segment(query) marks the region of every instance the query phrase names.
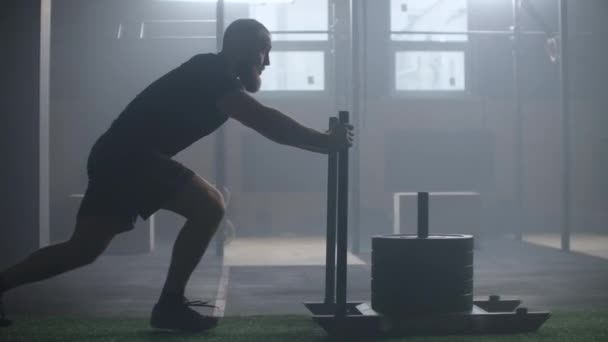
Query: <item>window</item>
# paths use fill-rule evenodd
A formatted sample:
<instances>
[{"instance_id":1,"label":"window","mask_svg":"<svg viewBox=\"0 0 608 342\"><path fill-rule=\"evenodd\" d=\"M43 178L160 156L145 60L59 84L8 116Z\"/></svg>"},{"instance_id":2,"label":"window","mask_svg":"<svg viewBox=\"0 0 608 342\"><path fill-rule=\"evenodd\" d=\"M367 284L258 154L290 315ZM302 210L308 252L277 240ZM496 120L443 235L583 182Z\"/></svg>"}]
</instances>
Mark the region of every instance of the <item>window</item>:
<instances>
[{"instance_id":1,"label":"window","mask_svg":"<svg viewBox=\"0 0 608 342\"><path fill-rule=\"evenodd\" d=\"M464 33L468 28L467 0L391 0L391 43L394 56L395 91L422 91L453 92L466 90L466 44L469 37Z\"/></svg>"},{"instance_id":2,"label":"window","mask_svg":"<svg viewBox=\"0 0 608 342\"><path fill-rule=\"evenodd\" d=\"M239 17L251 17L261 22L272 32L273 49L270 55L270 66L264 71L261 91L272 92L280 91L299 92L322 91L327 90L326 61L330 49L329 38L329 7L328 0L243 1L239 2L227 2L227 23Z\"/></svg>"},{"instance_id":3,"label":"window","mask_svg":"<svg viewBox=\"0 0 608 342\"><path fill-rule=\"evenodd\" d=\"M262 91L276 91L280 90L291 91L319 91L324 89L325 78L324 69L324 53L316 51L281 51L270 53L271 66L266 69L262 76Z\"/></svg>"},{"instance_id":4,"label":"window","mask_svg":"<svg viewBox=\"0 0 608 342\"><path fill-rule=\"evenodd\" d=\"M446 91L461 91L465 90L464 58L464 53L456 51L411 51L403 52L396 52L395 69L395 82L397 90Z\"/></svg>"}]
</instances>

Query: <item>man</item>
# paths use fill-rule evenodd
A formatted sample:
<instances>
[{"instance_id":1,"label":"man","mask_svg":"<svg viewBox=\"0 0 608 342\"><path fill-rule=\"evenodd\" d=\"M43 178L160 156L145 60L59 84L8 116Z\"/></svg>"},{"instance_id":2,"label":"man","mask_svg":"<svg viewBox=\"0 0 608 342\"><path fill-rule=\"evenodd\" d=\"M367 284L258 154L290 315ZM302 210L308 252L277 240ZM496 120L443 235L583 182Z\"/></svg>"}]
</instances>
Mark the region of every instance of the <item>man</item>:
<instances>
[{"instance_id":1,"label":"man","mask_svg":"<svg viewBox=\"0 0 608 342\"><path fill-rule=\"evenodd\" d=\"M177 237L173 248L170 266L161 295L153 309L150 322L153 327L189 331L204 331L217 325L217 318L204 316L190 308L199 303L186 301L184 294L186 284L205 251L224 215L224 202L220 192L195 173L171 158L177 153L218 128L229 118L235 119L275 142L321 153L350 147L353 139L352 126L339 125L325 134L306 127L281 112L263 105L246 93L259 91L261 83L260 76L266 66L270 65L269 54L271 47L270 32L260 23L251 19L241 19L233 22L226 30L220 54L203 54L197 55L151 84L132 101L93 146L87 165L89 183L78 213L74 233L68 241L40 249L18 264L0 273L0 299L4 292L21 285L49 278L92 262L104 251L115 235L132 229L138 215L145 219L159 209L165 209L184 216L187 220ZM8 323L1 311L3 322Z\"/></svg>"}]
</instances>

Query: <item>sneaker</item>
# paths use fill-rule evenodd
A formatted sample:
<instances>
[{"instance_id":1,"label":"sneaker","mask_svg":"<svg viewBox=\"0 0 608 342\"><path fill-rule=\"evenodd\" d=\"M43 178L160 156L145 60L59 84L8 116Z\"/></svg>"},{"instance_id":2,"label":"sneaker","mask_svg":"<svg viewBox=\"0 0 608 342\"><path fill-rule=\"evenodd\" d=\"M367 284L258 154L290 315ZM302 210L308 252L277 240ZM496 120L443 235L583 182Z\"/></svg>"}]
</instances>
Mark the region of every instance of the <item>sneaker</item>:
<instances>
[{"instance_id":1,"label":"sneaker","mask_svg":"<svg viewBox=\"0 0 608 342\"><path fill-rule=\"evenodd\" d=\"M190 307L210 307L214 308L216 307L207 303L209 302L195 301L189 301L183 297L183 300L174 302L161 300L154 306L150 321L151 326L155 328L195 332L204 332L217 326L218 322L218 317L202 315Z\"/></svg>"},{"instance_id":2,"label":"sneaker","mask_svg":"<svg viewBox=\"0 0 608 342\"><path fill-rule=\"evenodd\" d=\"M12 323L12 321L7 319L6 316L4 309L2 298L2 294L0 292L0 327L7 327L11 325Z\"/></svg>"}]
</instances>

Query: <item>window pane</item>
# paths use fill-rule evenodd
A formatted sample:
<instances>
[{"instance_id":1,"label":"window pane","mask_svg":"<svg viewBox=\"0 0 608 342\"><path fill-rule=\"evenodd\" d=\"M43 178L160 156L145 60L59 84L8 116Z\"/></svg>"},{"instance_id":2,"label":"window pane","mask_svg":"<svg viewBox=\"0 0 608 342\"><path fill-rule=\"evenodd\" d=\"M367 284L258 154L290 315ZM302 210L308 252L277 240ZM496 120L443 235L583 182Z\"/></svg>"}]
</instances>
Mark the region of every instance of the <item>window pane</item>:
<instances>
[{"instance_id":1,"label":"window pane","mask_svg":"<svg viewBox=\"0 0 608 342\"><path fill-rule=\"evenodd\" d=\"M459 32L468 30L467 15L467 0L391 0L391 31L436 31ZM392 40L421 41L467 41L467 35L413 34L391 34Z\"/></svg>"},{"instance_id":2,"label":"window pane","mask_svg":"<svg viewBox=\"0 0 608 342\"><path fill-rule=\"evenodd\" d=\"M254 1L249 4L249 16L261 22L271 31L328 31L328 0L293 0L273 3L267 2ZM328 40L328 34L278 34L273 36L273 40Z\"/></svg>"},{"instance_id":3,"label":"window pane","mask_svg":"<svg viewBox=\"0 0 608 342\"><path fill-rule=\"evenodd\" d=\"M322 91L325 87L325 75L324 64L325 57L324 52L318 51L281 51L270 53L270 66L268 66L262 75L262 86L261 90L270 91Z\"/></svg>"},{"instance_id":4,"label":"window pane","mask_svg":"<svg viewBox=\"0 0 608 342\"><path fill-rule=\"evenodd\" d=\"M397 52L395 57L396 85L396 90L421 91L461 91L465 90L465 75L464 52L460 51L408 51L406 52Z\"/></svg>"}]
</instances>

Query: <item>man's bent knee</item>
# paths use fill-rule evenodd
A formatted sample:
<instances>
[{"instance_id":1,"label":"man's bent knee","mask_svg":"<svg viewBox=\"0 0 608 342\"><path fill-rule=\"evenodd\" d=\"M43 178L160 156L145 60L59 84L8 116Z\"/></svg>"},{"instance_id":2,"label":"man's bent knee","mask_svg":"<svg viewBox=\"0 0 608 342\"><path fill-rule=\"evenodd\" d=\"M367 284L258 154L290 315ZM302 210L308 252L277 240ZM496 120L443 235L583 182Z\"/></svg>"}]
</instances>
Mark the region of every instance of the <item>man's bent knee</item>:
<instances>
[{"instance_id":1,"label":"man's bent knee","mask_svg":"<svg viewBox=\"0 0 608 342\"><path fill-rule=\"evenodd\" d=\"M212 201L198 207L200 208L186 218L191 222L194 222L195 224L207 229L211 229L215 230L222 220L225 214L225 206L223 201Z\"/></svg>"},{"instance_id":2,"label":"man's bent knee","mask_svg":"<svg viewBox=\"0 0 608 342\"><path fill-rule=\"evenodd\" d=\"M212 223L217 225L221 222L225 215L226 209L225 205L222 199L220 197L219 199L212 201L211 205L210 205L206 208L202 208L202 209L207 211L207 214L205 215Z\"/></svg>"},{"instance_id":3,"label":"man's bent knee","mask_svg":"<svg viewBox=\"0 0 608 342\"><path fill-rule=\"evenodd\" d=\"M190 221L199 222L206 226L219 224L223 218L225 213L225 205L223 197L219 191L199 176L195 176L185 187L163 206L163 208L177 213L183 216Z\"/></svg>"}]
</instances>

